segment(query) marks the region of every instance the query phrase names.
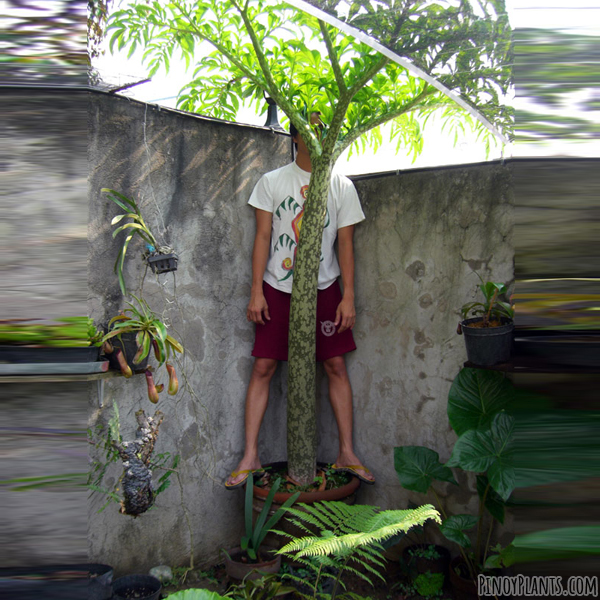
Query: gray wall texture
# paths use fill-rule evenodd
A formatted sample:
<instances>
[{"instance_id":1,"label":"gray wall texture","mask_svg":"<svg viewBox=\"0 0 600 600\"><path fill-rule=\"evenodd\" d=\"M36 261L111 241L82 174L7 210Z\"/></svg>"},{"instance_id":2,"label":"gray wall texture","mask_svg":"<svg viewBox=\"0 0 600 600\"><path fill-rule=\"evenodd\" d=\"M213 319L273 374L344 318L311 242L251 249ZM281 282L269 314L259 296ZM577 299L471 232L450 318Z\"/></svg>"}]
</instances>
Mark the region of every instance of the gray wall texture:
<instances>
[{"instance_id":1,"label":"gray wall texture","mask_svg":"<svg viewBox=\"0 0 600 600\"><path fill-rule=\"evenodd\" d=\"M87 314L87 233L88 213L87 190L87 93L30 89L26 91L4 89L2 110L2 141L0 179L4 191L0 199L0 318L53 318ZM89 385L85 383L7 383L3 380L0 390L0 480L30 477L45 477L86 471L88 454L86 432ZM86 489L74 486L49 487L17 492L8 484L0 487L2 514L0 521L0 565L7 567L35 564L77 563L86 561Z\"/></svg>"},{"instance_id":2,"label":"gray wall texture","mask_svg":"<svg viewBox=\"0 0 600 600\"><path fill-rule=\"evenodd\" d=\"M112 240L110 221L120 210L100 193L102 186L116 189L138 200L147 222L163 243L173 246L180 256L178 272L156 276L144 271L140 242L131 243L126 264L126 279L133 294L141 291L152 308L168 320L172 333L187 349L178 367L181 390L176 397L162 395L157 407L166 414L155 452L179 453L182 460L172 486L158 497L156 508L136 519L121 515L116 504L98 513L105 499L94 493L89 501L89 559L114 564L119 572L139 571L157 564L186 564L193 549L197 564L213 560L221 549L236 545L241 532L243 493L226 491L222 482L239 461L243 447L244 398L252 364L253 328L244 318L250 289L250 258L254 232L254 216L246 201L261 174L289 162L289 137L261 128L243 127L149 106L123 99L94 93L90 98L90 135L89 310L97 322L106 321L125 305L112 269L119 245ZM429 499L402 491L393 467L394 445L431 445L446 461L454 438L446 419L446 399L450 384L465 359L462 339L456 335L459 306L475 295L477 280L472 268L501 282L513 280L512 203L509 170L501 164L490 164L408 172L355 180L367 218L356 230L356 302L358 314L355 332L358 348L347 360L354 393L356 451L377 477L377 486L359 490L358 501L385 507L405 507L409 499L423 503ZM143 377L107 380L102 400L91 390L90 426L108 422L114 401L119 405L122 435L129 440L134 434L134 412L140 408L152 413ZM281 366L272 383L270 403L261 433L260 451L263 462L285 460L285 365ZM319 459L336 460L337 435L324 376L319 392ZM473 501L465 491L448 499L456 507ZM108 472L108 483L117 479L121 471L116 467Z\"/></svg>"}]
</instances>

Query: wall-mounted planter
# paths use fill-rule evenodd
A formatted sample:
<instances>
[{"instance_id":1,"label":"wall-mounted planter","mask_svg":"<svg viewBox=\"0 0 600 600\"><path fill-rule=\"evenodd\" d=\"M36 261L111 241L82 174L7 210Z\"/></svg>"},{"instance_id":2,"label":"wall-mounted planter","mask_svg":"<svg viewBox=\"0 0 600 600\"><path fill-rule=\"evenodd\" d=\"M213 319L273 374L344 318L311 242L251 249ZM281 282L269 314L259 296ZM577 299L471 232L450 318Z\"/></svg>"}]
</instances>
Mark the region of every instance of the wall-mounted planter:
<instances>
[{"instance_id":1,"label":"wall-mounted planter","mask_svg":"<svg viewBox=\"0 0 600 600\"><path fill-rule=\"evenodd\" d=\"M507 319L502 319L500 327L476 327L483 320L482 316L461 321L461 330L464 337L468 360L475 365L484 366L491 366L509 361L511 356L514 326L513 322Z\"/></svg>"},{"instance_id":2,"label":"wall-mounted planter","mask_svg":"<svg viewBox=\"0 0 600 600\"><path fill-rule=\"evenodd\" d=\"M134 364L133 360L138 349L136 338L137 332L126 332L121 335L121 340L118 335L111 339L110 342L116 351L117 349L121 349L130 367L134 371L141 371L146 369L149 360L149 356L147 356L138 364ZM122 370L116 358L116 352L114 352L106 355L109 361L111 370Z\"/></svg>"},{"instance_id":3,"label":"wall-mounted planter","mask_svg":"<svg viewBox=\"0 0 600 600\"><path fill-rule=\"evenodd\" d=\"M154 273L158 274L170 272L177 270L178 256L176 253L163 254L155 253L147 257L147 262Z\"/></svg>"}]
</instances>

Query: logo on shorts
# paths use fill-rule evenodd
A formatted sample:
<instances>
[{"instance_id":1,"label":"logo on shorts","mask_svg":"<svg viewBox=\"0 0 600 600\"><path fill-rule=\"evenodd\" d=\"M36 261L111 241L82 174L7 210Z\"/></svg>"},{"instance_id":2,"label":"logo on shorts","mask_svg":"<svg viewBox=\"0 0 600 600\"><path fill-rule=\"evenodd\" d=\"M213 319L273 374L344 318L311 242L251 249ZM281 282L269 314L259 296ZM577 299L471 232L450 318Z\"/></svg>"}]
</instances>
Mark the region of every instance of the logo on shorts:
<instances>
[{"instance_id":1,"label":"logo on shorts","mask_svg":"<svg viewBox=\"0 0 600 600\"><path fill-rule=\"evenodd\" d=\"M332 336L335 332L335 324L331 321L328 320L326 321L321 322L321 331L324 336L328 337Z\"/></svg>"}]
</instances>

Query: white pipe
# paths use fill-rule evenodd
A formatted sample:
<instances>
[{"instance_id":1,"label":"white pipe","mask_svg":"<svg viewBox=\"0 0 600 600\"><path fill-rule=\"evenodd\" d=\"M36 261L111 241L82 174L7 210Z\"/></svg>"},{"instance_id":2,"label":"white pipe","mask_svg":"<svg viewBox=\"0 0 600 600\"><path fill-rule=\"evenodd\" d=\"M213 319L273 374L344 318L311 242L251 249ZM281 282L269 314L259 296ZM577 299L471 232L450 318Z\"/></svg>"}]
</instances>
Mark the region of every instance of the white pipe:
<instances>
[{"instance_id":1,"label":"white pipe","mask_svg":"<svg viewBox=\"0 0 600 600\"><path fill-rule=\"evenodd\" d=\"M384 55L426 81L451 99L478 120L504 144L509 144L509 139L505 136L478 111L466 102L459 96L436 79L409 61L384 46L362 31L345 23L303 0L285 0L285 2L339 29L345 33L355 38Z\"/></svg>"}]
</instances>

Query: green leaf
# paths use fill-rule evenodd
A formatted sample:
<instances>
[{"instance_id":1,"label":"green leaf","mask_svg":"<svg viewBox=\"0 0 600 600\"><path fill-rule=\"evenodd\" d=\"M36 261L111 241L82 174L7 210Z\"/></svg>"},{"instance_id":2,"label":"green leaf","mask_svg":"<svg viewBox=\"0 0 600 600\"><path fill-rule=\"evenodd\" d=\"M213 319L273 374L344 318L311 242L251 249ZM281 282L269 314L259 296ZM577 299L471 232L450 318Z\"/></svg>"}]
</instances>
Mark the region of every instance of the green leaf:
<instances>
[{"instance_id":1,"label":"green leaf","mask_svg":"<svg viewBox=\"0 0 600 600\"><path fill-rule=\"evenodd\" d=\"M188 589L168 595L166 600L231 600L231 597L227 596L222 596L215 592L204 589Z\"/></svg>"},{"instance_id":2,"label":"green leaf","mask_svg":"<svg viewBox=\"0 0 600 600\"><path fill-rule=\"evenodd\" d=\"M490 557L492 564L500 563L505 566L520 563L572 559L580 557L600 555L600 525L584 525L579 526L559 528L539 531L532 533L516 536L512 543L501 551L498 559L496 556Z\"/></svg>"},{"instance_id":3,"label":"green leaf","mask_svg":"<svg viewBox=\"0 0 600 600\"><path fill-rule=\"evenodd\" d=\"M457 515L454 515L443 521L443 522L440 528L441 533L448 539L456 543L466 549L472 545L469 538L465 532L475 527L479 519L476 516L464 514Z\"/></svg>"},{"instance_id":4,"label":"green leaf","mask_svg":"<svg viewBox=\"0 0 600 600\"><path fill-rule=\"evenodd\" d=\"M460 437L455 444L448 466L458 466L466 471L487 472L490 484L504 501L509 497L516 484L516 476L514 464L514 419L503 412L496 415L489 430L469 430Z\"/></svg>"},{"instance_id":5,"label":"green leaf","mask_svg":"<svg viewBox=\"0 0 600 600\"><path fill-rule=\"evenodd\" d=\"M515 393L513 386L501 373L494 371L481 369L463 368L453 382L449 393L447 410L450 424L458 436L469 430L489 427L495 415L510 404L513 400Z\"/></svg>"},{"instance_id":6,"label":"green leaf","mask_svg":"<svg viewBox=\"0 0 600 600\"><path fill-rule=\"evenodd\" d=\"M428 448L420 446L403 446L394 448L394 465L400 481L402 485L405 489L422 493L426 493L430 487L433 479L447 482L457 484L450 468L444 465L440 462L438 453Z\"/></svg>"}]
</instances>

